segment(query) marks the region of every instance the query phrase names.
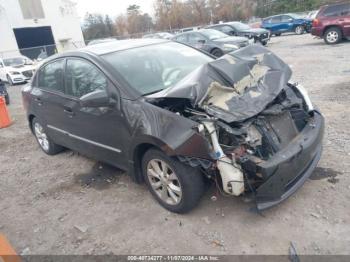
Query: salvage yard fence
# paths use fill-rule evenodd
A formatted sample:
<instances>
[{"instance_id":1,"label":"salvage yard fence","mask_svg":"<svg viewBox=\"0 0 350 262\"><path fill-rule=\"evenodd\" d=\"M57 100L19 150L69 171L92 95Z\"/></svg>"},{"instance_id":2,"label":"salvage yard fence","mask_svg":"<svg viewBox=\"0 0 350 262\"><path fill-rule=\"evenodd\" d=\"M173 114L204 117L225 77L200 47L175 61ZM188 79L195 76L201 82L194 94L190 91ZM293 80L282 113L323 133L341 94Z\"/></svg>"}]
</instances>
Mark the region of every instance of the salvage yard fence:
<instances>
[{"instance_id":1,"label":"salvage yard fence","mask_svg":"<svg viewBox=\"0 0 350 262\"><path fill-rule=\"evenodd\" d=\"M4 51L0 51L0 58L4 59L19 56L24 56L29 58L34 61L40 61L53 55L59 53L63 51L68 51L75 50L81 48L85 46L85 42L71 42L69 43L68 43L63 46L58 47L57 45L47 45L28 48L19 49Z\"/></svg>"}]
</instances>

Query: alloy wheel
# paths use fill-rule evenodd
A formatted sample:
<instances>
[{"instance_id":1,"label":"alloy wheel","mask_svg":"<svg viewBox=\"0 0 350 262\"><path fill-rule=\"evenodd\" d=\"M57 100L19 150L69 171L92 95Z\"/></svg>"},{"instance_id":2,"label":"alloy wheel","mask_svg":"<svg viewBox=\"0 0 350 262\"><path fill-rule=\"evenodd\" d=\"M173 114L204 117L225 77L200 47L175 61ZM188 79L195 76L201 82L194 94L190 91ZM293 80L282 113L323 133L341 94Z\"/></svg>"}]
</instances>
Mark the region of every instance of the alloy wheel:
<instances>
[{"instance_id":1,"label":"alloy wheel","mask_svg":"<svg viewBox=\"0 0 350 262\"><path fill-rule=\"evenodd\" d=\"M178 205L182 198L182 190L180 182L176 174L173 170L164 160L154 159L148 162L147 169L147 176L152 189L162 201L169 205Z\"/></svg>"},{"instance_id":2,"label":"alloy wheel","mask_svg":"<svg viewBox=\"0 0 350 262\"><path fill-rule=\"evenodd\" d=\"M48 138L42 126L37 122L34 125L34 132L36 137L38 141L40 146L41 146L44 151L49 151L50 148Z\"/></svg>"},{"instance_id":3,"label":"alloy wheel","mask_svg":"<svg viewBox=\"0 0 350 262\"><path fill-rule=\"evenodd\" d=\"M330 31L330 33L329 31L327 35L326 38L327 36L327 41L330 43L334 43L338 41L339 37L339 36L338 32L334 31Z\"/></svg>"}]
</instances>

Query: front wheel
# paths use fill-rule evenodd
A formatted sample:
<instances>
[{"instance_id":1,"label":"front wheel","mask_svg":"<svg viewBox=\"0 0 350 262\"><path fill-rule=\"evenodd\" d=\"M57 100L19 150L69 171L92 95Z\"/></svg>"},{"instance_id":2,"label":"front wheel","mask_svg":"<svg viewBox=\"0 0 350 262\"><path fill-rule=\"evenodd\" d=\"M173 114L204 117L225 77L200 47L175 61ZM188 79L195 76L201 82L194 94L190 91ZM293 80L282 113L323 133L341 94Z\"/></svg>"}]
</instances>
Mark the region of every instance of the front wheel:
<instances>
[{"instance_id":1,"label":"front wheel","mask_svg":"<svg viewBox=\"0 0 350 262\"><path fill-rule=\"evenodd\" d=\"M159 150L151 149L144 155L142 163L142 169L145 181L150 191L156 200L166 209L175 213L185 213L193 209L198 203L204 192L205 185L203 177L200 171L184 164L175 159L169 157Z\"/></svg>"},{"instance_id":2,"label":"front wheel","mask_svg":"<svg viewBox=\"0 0 350 262\"><path fill-rule=\"evenodd\" d=\"M224 55L223 51L219 49L214 49L211 53L212 55L218 58Z\"/></svg>"},{"instance_id":3,"label":"front wheel","mask_svg":"<svg viewBox=\"0 0 350 262\"><path fill-rule=\"evenodd\" d=\"M331 44L330 45L339 43L342 39L342 34L341 30L337 27L332 27L328 29L327 29L324 35L324 40L327 44Z\"/></svg>"},{"instance_id":4,"label":"front wheel","mask_svg":"<svg viewBox=\"0 0 350 262\"><path fill-rule=\"evenodd\" d=\"M62 151L63 149L64 148L54 143L48 135L45 128L43 126L38 120L39 119L34 118L32 122L32 129L38 143L40 147L46 154L51 155L55 155Z\"/></svg>"},{"instance_id":5,"label":"front wheel","mask_svg":"<svg viewBox=\"0 0 350 262\"><path fill-rule=\"evenodd\" d=\"M305 28L302 26L297 26L295 29L295 33L299 35L303 34L305 32Z\"/></svg>"}]
</instances>

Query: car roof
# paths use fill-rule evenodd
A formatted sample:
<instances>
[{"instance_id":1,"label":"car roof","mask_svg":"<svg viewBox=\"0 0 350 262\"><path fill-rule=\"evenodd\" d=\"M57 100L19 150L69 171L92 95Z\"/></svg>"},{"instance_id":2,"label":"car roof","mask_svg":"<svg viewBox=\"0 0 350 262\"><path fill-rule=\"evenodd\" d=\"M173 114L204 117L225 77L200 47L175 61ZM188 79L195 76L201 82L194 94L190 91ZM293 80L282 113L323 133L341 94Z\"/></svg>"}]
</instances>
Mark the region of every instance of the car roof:
<instances>
[{"instance_id":1,"label":"car roof","mask_svg":"<svg viewBox=\"0 0 350 262\"><path fill-rule=\"evenodd\" d=\"M99 56L110 53L126 50L140 47L145 46L162 43L169 42L169 40L159 39L152 39L144 38L142 39L133 39L123 40L111 42L102 43L90 46L88 46L78 50L79 51L85 52L92 53Z\"/></svg>"}]
</instances>

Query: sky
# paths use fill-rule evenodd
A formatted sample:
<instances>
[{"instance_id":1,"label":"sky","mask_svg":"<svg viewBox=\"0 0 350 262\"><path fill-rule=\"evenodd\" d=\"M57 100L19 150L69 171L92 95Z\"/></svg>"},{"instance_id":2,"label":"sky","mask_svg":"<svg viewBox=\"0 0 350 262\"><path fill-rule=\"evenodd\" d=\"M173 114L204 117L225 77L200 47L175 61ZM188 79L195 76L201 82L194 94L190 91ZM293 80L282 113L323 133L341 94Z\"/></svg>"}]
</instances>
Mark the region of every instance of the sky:
<instances>
[{"instance_id":1,"label":"sky","mask_svg":"<svg viewBox=\"0 0 350 262\"><path fill-rule=\"evenodd\" d=\"M77 3L77 11L82 20L87 12L96 13L107 14L114 17L122 13L126 13L127 6L134 4L139 5L144 13L148 13L153 17L153 4L154 0L75 0Z\"/></svg>"}]
</instances>

